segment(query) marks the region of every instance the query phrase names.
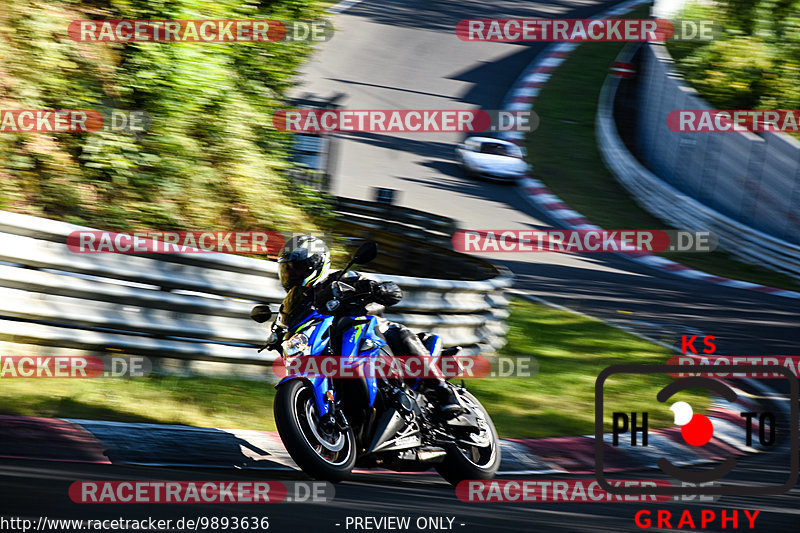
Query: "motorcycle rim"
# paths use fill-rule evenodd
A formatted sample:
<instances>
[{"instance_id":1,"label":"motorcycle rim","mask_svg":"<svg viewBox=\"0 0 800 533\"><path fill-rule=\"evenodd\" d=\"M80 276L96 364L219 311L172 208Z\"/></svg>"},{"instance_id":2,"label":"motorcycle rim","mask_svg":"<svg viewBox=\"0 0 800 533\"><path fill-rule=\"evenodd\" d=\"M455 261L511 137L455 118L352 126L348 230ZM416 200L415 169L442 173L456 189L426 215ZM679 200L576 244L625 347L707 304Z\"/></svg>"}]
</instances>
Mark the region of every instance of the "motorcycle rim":
<instances>
[{"instance_id":1,"label":"motorcycle rim","mask_svg":"<svg viewBox=\"0 0 800 533\"><path fill-rule=\"evenodd\" d=\"M307 387L299 387L294 393L292 400L294 420L306 444L324 461L331 466L340 467L348 463L354 448L351 438L351 432L338 430L326 431L321 427L319 418L311 389Z\"/></svg>"}]
</instances>

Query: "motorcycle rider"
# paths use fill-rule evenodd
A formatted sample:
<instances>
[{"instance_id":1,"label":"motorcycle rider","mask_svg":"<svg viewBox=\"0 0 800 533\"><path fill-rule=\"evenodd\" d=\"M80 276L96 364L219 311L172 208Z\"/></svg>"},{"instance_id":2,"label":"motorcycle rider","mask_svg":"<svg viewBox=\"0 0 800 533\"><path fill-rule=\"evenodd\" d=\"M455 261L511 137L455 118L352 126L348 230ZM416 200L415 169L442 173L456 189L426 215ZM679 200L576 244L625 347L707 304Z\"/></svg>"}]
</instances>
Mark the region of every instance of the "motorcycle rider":
<instances>
[{"instance_id":1,"label":"motorcycle rider","mask_svg":"<svg viewBox=\"0 0 800 533\"><path fill-rule=\"evenodd\" d=\"M380 314L377 310L368 311L366 306L359 304L355 307L331 298L331 284L335 281L340 281L355 288L360 300L386 306L397 304L403 297L401 288L394 282L378 282L356 272L348 271L340 279L339 271L330 273L330 253L323 240L313 236L303 235L289 240L280 253L278 259L281 284L287 292L287 298L302 298L302 305L312 305L319 313L343 316L353 315ZM429 357L430 353L419 338L408 327L380 318L380 330L395 355ZM462 409L452 389L448 386L442 377L421 379L421 389L426 396L433 396L440 415L444 420L458 416ZM270 348L276 348L280 339L273 339ZM288 305L285 299L282 307Z\"/></svg>"}]
</instances>

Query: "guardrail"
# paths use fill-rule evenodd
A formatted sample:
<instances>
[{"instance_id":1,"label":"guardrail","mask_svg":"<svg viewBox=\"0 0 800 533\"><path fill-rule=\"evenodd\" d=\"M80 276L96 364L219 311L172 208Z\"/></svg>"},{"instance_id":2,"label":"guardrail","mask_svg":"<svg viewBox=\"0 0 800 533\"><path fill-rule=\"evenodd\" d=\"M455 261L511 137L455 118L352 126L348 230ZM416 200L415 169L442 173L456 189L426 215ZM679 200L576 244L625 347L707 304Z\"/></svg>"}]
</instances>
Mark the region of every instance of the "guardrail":
<instances>
[{"instance_id":1,"label":"guardrail","mask_svg":"<svg viewBox=\"0 0 800 533\"><path fill-rule=\"evenodd\" d=\"M222 364L226 373L267 375L275 352L255 353L265 338L265 327L249 320L249 311L255 303L269 303L275 310L285 294L277 279L277 264L270 261L217 253L138 255L72 253L65 243L69 233L90 228L13 213L0 212L0 352L6 355L49 354L63 350L79 350L96 354L120 354L151 356L155 369L192 373L216 372ZM442 336L445 346L462 345L470 354L491 351L503 345L508 301L504 293L513 278L496 270L494 278L483 281L444 280L375 274L376 279L396 281L405 291L404 301L388 310L386 318L407 324L416 331L433 331Z\"/></svg>"},{"instance_id":2,"label":"guardrail","mask_svg":"<svg viewBox=\"0 0 800 533\"><path fill-rule=\"evenodd\" d=\"M367 228L378 228L385 231L404 235L411 239L449 246L453 234L457 229L457 225L453 219L443 216L391 204L384 204L349 198L337 197L335 207L335 211L339 214L346 217L349 223Z\"/></svg>"},{"instance_id":3,"label":"guardrail","mask_svg":"<svg viewBox=\"0 0 800 533\"><path fill-rule=\"evenodd\" d=\"M642 165L629 151L620 137L614 118L614 101L621 78L608 76L601 91L596 119L596 133L601 154L606 165L640 205L655 216L676 228L703 231L712 231L719 236L719 247L746 262L761 265L800 279L800 246L777 238L757 230L720 213L673 187ZM627 46L616 60L629 63L635 51L635 46Z\"/></svg>"},{"instance_id":4,"label":"guardrail","mask_svg":"<svg viewBox=\"0 0 800 533\"><path fill-rule=\"evenodd\" d=\"M455 252L451 243L452 236L458 228L455 220L444 216L395 205L338 197L335 201L335 211L338 216L338 230L343 234L379 242L380 256L368 267L380 272L443 279L481 280L498 276L498 269L487 261Z\"/></svg>"}]
</instances>

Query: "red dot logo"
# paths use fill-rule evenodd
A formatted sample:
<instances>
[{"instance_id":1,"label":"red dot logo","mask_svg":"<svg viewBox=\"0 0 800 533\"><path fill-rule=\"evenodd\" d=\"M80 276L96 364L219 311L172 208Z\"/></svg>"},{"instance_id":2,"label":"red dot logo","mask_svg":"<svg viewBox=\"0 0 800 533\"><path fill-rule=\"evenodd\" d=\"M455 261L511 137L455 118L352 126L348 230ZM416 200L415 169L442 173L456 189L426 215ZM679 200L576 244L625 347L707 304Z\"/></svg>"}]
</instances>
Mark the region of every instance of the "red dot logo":
<instances>
[{"instance_id":1,"label":"red dot logo","mask_svg":"<svg viewBox=\"0 0 800 533\"><path fill-rule=\"evenodd\" d=\"M703 415L694 414L689 422L681 427L681 433L684 440L689 444L693 446L701 446L709 442L713 435L713 426L709 418Z\"/></svg>"},{"instance_id":2,"label":"red dot logo","mask_svg":"<svg viewBox=\"0 0 800 533\"><path fill-rule=\"evenodd\" d=\"M675 423L681 427L681 434L684 440L689 444L693 446L701 446L707 443L712 438L714 428L709 418L704 415L693 414L693 410L688 403L680 401L671 406L670 410L674 412L675 418Z\"/></svg>"}]
</instances>

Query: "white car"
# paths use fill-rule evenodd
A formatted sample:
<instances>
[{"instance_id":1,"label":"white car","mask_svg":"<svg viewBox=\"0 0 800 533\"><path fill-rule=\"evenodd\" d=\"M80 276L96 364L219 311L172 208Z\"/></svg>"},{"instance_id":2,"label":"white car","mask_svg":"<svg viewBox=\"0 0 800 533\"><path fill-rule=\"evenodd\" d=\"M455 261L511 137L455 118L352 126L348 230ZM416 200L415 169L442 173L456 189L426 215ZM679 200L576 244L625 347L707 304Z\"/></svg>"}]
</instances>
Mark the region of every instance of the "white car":
<instances>
[{"instance_id":1,"label":"white car","mask_svg":"<svg viewBox=\"0 0 800 533\"><path fill-rule=\"evenodd\" d=\"M494 180L514 180L524 177L530 170L530 165L524 160L525 154L524 149L510 142L499 139L486 137L469 137L455 149L460 164L467 176L484 178Z\"/></svg>"}]
</instances>

